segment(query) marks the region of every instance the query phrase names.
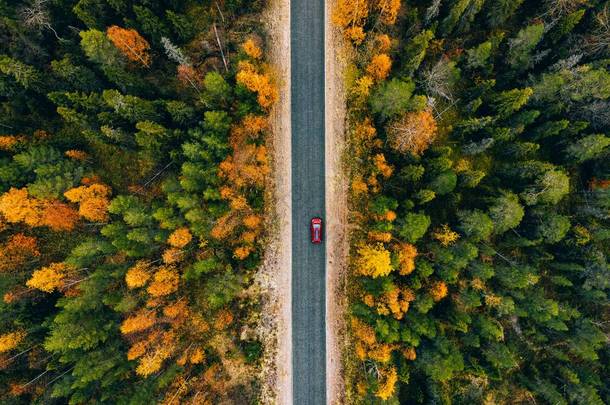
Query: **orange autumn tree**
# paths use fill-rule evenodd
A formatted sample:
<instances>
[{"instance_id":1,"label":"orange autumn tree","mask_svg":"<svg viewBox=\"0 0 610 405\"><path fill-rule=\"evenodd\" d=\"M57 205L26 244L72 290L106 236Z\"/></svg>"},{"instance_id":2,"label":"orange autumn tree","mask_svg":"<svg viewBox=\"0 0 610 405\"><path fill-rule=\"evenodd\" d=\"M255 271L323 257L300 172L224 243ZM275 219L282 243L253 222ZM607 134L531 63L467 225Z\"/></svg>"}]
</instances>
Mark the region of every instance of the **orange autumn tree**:
<instances>
[{"instance_id":1,"label":"orange autumn tree","mask_svg":"<svg viewBox=\"0 0 610 405\"><path fill-rule=\"evenodd\" d=\"M40 253L37 246L36 238L25 235L21 233L18 233L11 236L6 243L0 246L0 272L12 271L20 268L33 259L40 256Z\"/></svg>"},{"instance_id":2,"label":"orange autumn tree","mask_svg":"<svg viewBox=\"0 0 610 405\"><path fill-rule=\"evenodd\" d=\"M373 57L370 62L366 69L367 71L375 80L380 81L386 79L390 72L392 65L392 61L387 54L382 53L374 56Z\"/></svg>"},{"instance_id":3,"label":"orange autumn tree","mask_svg":"<svg viewBox=\"0 0 610 405\"><path fill-rule=\"evenodd\" d=\"M369 14L369 4L368 0L338 0L332 14L332 20L334 24L342 28L345 38L358 45L364 40L366 35L363 28Z\"/></svg>"},{"instance_id":4,"label":"orange autumn tree","mask_svg":"<svg viewBox=\"0 0 610 405\"><path fill-rule=\"evenodd\" d=\"M270 74L263 71L247 61L240 61L238 65L238 72L236 76L237 82L243 85L250 91L257 93L257 100L260 106L266 109L268 109L278 100L279 96L278 90L272 82Z\"/></svg>"},{"instance_id":5,"label":"orange autumn tree","mask_svg":"<svg viewBox=\"0 0 610 405\"><path fill-rule=\"evenodd\" d=\"M262 218L255 213L245 197L245 193L252 187L261 188L265 187L265 180L270 171L267 149L264 145L258 145L257 141L264 137L269 127L268 119L264 116L254 115L248 115L239 123L232 128L229 141L233 152L219 165L219 177L225 182L220 191L221 198L229 203L230 211L218 220L211 232L212 237L219 240L225 240L232 234L235 229L242 229L241 235L231 241L234 246L234 257L240 260L247 258L254 250L254 244L262 229ZM246 229L239 228L242 224Z\"/></svg>"},{"instance_id":6,"label":"orange autumn tree","mask_svg":"<svg viewBox=\"0 0 610 405\"><path fill-rule=\"evenodd\" d=\"M65 204L55 200L41 200L30 196L26 188L18 189L12 187L9 191L0 196L0 213L8 223L24 223L29 226L34 227L47 226L53 230L58 231L69 231L75 228L78 217L73 209Z\"/></svg>"},{"instance_id":7,"label":"orange autumn tree","mask_svg":"<svg viewBox=\"0 0 610 405\"><path fill-rule=\"evenodd\" d=\"M110 187L103 184L95 183L93 184L80 186L69 190L64 193L64 196L70 201L74 203L79 203L79 215L87 220L95 222L106 222L108 219L108 213L109 197L111 193Z\"/></svg>"},{"instance_id":8,"label":"orange autumn tree","mask_svg":"<svg viewBox=\"0 0 610 405\"><path fill-rule=\"evenodd\" d=\"M430 111L424 110L425 111L411 112L407 113L400 118L388 124L387 130L389 144L396 150L402 153L410 152L415 155L419 155L425 151L436 138L437 130L437 126L436 121Z\"/></svg>"},{"instance_id":9,"label":"orange autumn tree","mask_svg":"<svg viewBox=\"0 0 610 405\"><path fill-rule=\"evenodd\" d=\"M374 9L376 9L380 14L380 19L382 23L387 25L391 25L395 24L401 5L401 0L377 0L374 5Z\"/></svg>"},{"instance_id":10,"label":"orange autumn tree","mask_svg":"<svg viewBox=\"0 0 610 405\"><path fill-rule=\"evenodd\" d=\"M150 66L151 58L149 53L150 47L149 43L134 29L126 29L113 25L107 29L106 33L109 40L130 60L148 67Z\"/></svg>"},{"instance_id":11,"label":"orange autumn tree","mask_svg":"<svg viewBox=\"0 0 610 405\"><path fill-rule=\"evenodd\" d=\"M258 47L254 40L250 38L251 39L246 40L242 46L242 47L245 53L251 58L256 59L260 59L263 55L262 51L259 46Z\"/></svg>"}]
</instances>

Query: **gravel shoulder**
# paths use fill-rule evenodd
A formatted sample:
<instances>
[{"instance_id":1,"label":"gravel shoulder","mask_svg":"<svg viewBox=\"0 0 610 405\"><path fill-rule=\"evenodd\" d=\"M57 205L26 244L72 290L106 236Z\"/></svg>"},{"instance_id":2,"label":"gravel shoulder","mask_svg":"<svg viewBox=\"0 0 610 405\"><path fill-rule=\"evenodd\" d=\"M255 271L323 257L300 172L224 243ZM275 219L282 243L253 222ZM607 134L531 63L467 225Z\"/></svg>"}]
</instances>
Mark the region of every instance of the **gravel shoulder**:
<instances>
[{"instance_id":1,"label":"gravel shoulder","mask_svg":"<svg viewBox=\"0 0 610 405\"><path fill-rule=\"evenodd\" d=\"M269 201L267 216L273 223L263 264L259 276L259 282L267 293L263 302L261 325L263 325L261 338L265 341L264 365L261 371L261 380L262 386L261 401L265 404L292 404L292 329L291 306L292 256L290 240L292 236L291 163L290 64L290 0L271 0L262 18L266 26L268 38L267 42L270 62L275 72L275 78L280 94L280 99L270 113L271 137L268 142L272 158L273 175L269 178L267 201Z\"/></svg>"},{"instance_id":2,"label":"gravel shoulder","mask_svg":"<svg viewBox=\"0 0 610 405\"><path fill-rule=\"evenodd\" d=\"M340 31L332 25L331 16L336 1L326 1L325 26L325 59L326 83L325 114L326 140L325 144L326 186L327 250L326 339L327 355L326 359L327 379L327 403L333 405L345 403L342 355L345 344L345 314L347 294L345 290L349 249L348 236L348 204L347 200L348 180L343 167L343 159L345 147L345 122L346 116L345 103L344 72L347 59L347 51Z\"/></svg>"}]
</instances>

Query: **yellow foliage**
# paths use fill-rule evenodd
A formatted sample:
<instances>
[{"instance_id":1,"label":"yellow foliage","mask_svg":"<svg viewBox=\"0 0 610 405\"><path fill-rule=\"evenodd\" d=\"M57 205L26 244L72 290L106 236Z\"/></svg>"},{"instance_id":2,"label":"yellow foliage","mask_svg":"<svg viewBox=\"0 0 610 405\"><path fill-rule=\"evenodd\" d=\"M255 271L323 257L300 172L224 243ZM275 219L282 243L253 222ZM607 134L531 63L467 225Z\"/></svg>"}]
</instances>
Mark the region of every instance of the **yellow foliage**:
<instances>
[{"instance_id":1,"label":"yellow foliage","mask_svg":"<svg viewBox=\"0 0 610 405\"><path fill-rule=\"evenodd\" d=\"M446 284L443 281L439 281L432 284L429 291L431 296L435 302L437 302L441 300L447 295L448 291Z\"/></svg>"},{"instance_id":2,"label":"yellow foliage","mask_svg":"<svg viewBox=\"0 0 610 405\"><path fill-rule=\"evenodd\" d=\"M132 289L142 287L147 283L151 276L149 272L150 270L150 263L144 260L140 260L133 266L128 270L125 276L125 280L127 285L129 289Z\"/></svg>"},{"instance_id":3,"label":"yellow foliage","mask_svg":"<svg viewBox=\"0 0 610 405\"><path fill-rule=\"evenodd\" d=\"M188 228L184 227L176 230L170 234L168 240L168 244L176 248L183 248L192 240L192 236Z\"/></svg>"},{"instance_id":4,"label":"yellow foliage","mask_svg":"<svg viewBox=\"0 0 610 405\"><path fill-rule=\"evenodd\" d=\"M370 95L370 90L374 83L374 81L372 77L368 75L365 75L356 80L355 84L352 89L352 93L358 98L362 100L366 99Z\"/></svg>"},{"instance_id":5,"label":"yellow foliage","mask_svg":"<svg viewBox=\"0 0 610 405\"><path fill-rule=\"evenodd\" d=\"M253 39L249 38L251 39L246 40L242 46L243 49L248 56L254 59L260 59L262 56L262 51L256 44Z\"/></svg>"},{"instance_id":6,"label":"yellow foliage","mask_svg":"<svg viewBox=\"0 0 610 405\"><path fill-rule=\"evenodd\" d=\"M376 337L374 328L355 317L352 317L351 324L352 332L357 339L365 344L369 346L376 344Z\"/></svg>"},{"instance_id":7,"label":"yellow foliage","mask_svg":"<svg viewBox=\"0 0 610 405\"><path fill-rule=\"evenodd\" d=\"M361 26L354 26L348 28L344 30L344 34L345 38L351 41L356 45L360 45L364 40L366 38L366 34Z\"/></svg>"},{"instance_id":8,"label":"yellow foliage","mask_svg":"<svg viewBox=\"0 0 610 405\"><path fill-rule=\"evenodd\" d=\"M154 311L142 311L142 312L127 318L122 322L120 329L121 333L125 335L143 331L153 326L156 322L156 317Z\"/></svg>"},{"instance_id":9,"label":"yellow foliage","mask_svg":"<svg viewBox=\"0 0 610 405\"><path fill-rule=\"evenodd\" d=\"M214 328L218 330L223 330L227 328L233 321L233 316L231 312L225 309L218 311L214 323Z\"/></svg>"},{"instance_id":10,"label":"yellow foliage","mask_svg":"<svg viewBox=\"0 0 610 405\"><path fill-rule=\"evenodd\" d=\"M377 390L374 395L383 400L387 400L394 395L395 388L398 377L396 369L394 366L383 369L381 369L379 375L379 385Z\"/></svg>"},{"instance_id":11,"label":"yellow foliage","mask_svg":"<svg viewBox=\"0 0 610 405\"><path fill-rule=\"evenodd\" d=\"M357 272L361 275L368 276L374 278L389 275L393 270L391 262L390 252L385 249L381 243L374 245L363 245L358 250L358 257L356 260L356 266Z\"/></svg>"},{"instance_id":12,"label":"yellow foliage","mask_svg":"<svg viewBox=\"0 0 610 405\"><path fill-rule=\"evenodd\" d=\"M41 214L43 206L42 202L36 199L29 198L27 188L17 189L12 187L9 191L0 196L0 212L7 222L12 223L24 222L29 226L38 226L41 221Z\"/></svg>"},{"instance_id":13,"label":"yellow foliage","mask_svg":"<svg viewBox=\"0 0 610 405\"><path fill-rule=\"evenodd\" d=\"M31 288L35 288L42 291L50 293L57 289L62 287L64 283L64 279L69 272L73 270L73 268L63 263L53 263L48 266L33 272L32 276L26 283L27 286Z\"/></svg>"},{"instance_id":14,"label":"yellow foliage","mask_svg":"<svg viewBox=\"0 0 610 405\"><path fill-rule=\"evenodd\" d=\"M441 228L437 228L432 234L433 238L437 240L444 246L448 246L452 244L459 239L460 235L456 232L452 231L448 225L449 224L444 224Z\"/></svg>"},{"instance_id":15,"label":"yellow foliage","mask_svg":"<svg viewBox=\"0 0 610 405\"><path fill-rule=\"evenodd\" d=\"M382 23L389 25L393 25L396 21L397 16L401 5L401 0L376 0L375 8L380 11L380 19Z\"/></svg>"},{"instance_id":16,"label":"yellow foliage","mask_svg":"<svg viewBox=\"0 0 610 405\"><path fill-rule=\"evenodd\" d=\"M0 335L0 353L4 353L9 351L15 348L22 342L26 335L25 331L14 331Z\"/></svg>"},{"instance_id":17,"label":"yellow foliage","mask_svg":"<svg viewBox=\"0 0 610 405\"><path fill-rule=\"evenodd\" d=\"M79 203L79 214L85 219L96 222L106 222L108 219L107 211L109 203L108 197L111 195L111 188L103 184L94 183L94 184L81 186L69 190L64 193L64 195L70 202Z\"/></svg>"},{"instance_id":18,"label":"yellow foliage","mask_svg":"<svg viewBox=\"0 0 610 405\"><path fill-rule=\"evenodd\" d=\"M384 80L389 74L391 69L392 63L390 58L387 54L383 54L374 55L366 69L371 76L378 81Z\"/></svg>"},{"instance_id":19,"label":"yellow foliage","mask_svg":"<svg viewBox=\"0 0 610 405\"><path fill-rule=\"evenodd\" d=\"M179 280L179 276L175 268L167 266L162 266L155 274L153 280L150 284L147 289L148 293L155 297L165 296L173 293L178 290Z\"/></svg>"}]
</instances>

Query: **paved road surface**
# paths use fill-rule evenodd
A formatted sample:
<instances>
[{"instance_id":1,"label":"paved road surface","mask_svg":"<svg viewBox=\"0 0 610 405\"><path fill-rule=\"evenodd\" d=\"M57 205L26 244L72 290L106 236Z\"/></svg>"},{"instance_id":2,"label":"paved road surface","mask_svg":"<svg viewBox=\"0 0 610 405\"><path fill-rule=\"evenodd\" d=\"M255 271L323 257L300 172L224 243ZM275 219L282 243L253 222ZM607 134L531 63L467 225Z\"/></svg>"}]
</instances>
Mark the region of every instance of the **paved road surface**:
<instances>
[{"instance_id":1,"label":"paved road surface","mask_svg":"<svg viewBox=\"0 0 610 405\"><path fill-rule=\"evenodd\" d=\"M292 323L293 349L293 404L298 405L322 405L326 404L325 349L325 245L311 245L309 233L309 220L315 216L323 217L325 207L324 116L324 0L291 0L291 111L292 133Z\"/></svg>"}]
</instances>

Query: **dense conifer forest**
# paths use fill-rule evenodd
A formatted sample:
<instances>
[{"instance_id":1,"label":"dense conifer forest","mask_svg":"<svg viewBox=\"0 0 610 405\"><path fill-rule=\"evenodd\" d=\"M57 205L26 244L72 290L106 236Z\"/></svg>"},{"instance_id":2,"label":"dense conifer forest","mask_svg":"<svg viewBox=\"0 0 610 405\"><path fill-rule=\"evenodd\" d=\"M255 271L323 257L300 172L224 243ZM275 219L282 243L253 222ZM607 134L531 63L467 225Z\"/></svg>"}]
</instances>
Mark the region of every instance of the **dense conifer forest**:
<instances>
[{"instance_id":1,"label":"dense conifer forest","mask_svg":"<svg viewBox=\"0 0 610 405\"><path fill-rule=\"evenodd\" d=\"M0 0L0 327L0 402L4 404L47 404L254 403L258 394L257 372L262 348L256 329L259 301L252 277L262 254L264 185L270 169L265 142L268 130L267 114L278 95L263 54L265 36L260 23L263 1L91 0Z\"/></svg>"},{"instance_id":2,"label":"dense conifer forest","mask_svg":"<svg viewBox=\"0 0 610 405\"><path fill-rule=\"evenodd\" d=\"M345 352L348 403L457 404L566 404L601 405L610 403L609 290L610 137L610 2L597 0L499 0L361 1L339 0L331 18L344 33L354 56L347 68L349 134L347 160L351 178L352 245L349 284L350 303L348 318L351 340Z\"/></svg>"}]
</instances>

